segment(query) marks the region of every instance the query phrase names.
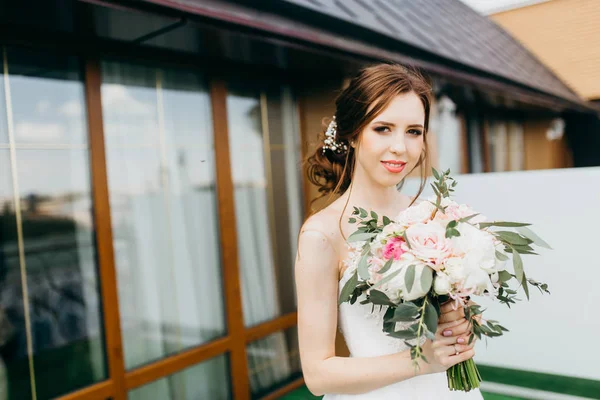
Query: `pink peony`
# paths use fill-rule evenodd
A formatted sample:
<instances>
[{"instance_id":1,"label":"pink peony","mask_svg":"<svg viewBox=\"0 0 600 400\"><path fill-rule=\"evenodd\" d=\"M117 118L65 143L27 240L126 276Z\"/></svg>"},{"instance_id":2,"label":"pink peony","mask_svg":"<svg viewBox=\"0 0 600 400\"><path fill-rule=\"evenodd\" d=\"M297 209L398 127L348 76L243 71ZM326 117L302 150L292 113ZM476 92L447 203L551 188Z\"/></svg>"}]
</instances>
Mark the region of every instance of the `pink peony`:
<instances>
[{"instance_id":1,"label":"pink peony","mask_svg":"<svg viewBox=\"0 0 600 400\"><path fill-rule=\"evenodd\" d=\"M405 243L402 237L394 237L389 238L383 250L383 257L387 260L394 257L394 260L399 260L403 253L405 253L405 250L402 245Z\"/></svg>"}]
</instances>

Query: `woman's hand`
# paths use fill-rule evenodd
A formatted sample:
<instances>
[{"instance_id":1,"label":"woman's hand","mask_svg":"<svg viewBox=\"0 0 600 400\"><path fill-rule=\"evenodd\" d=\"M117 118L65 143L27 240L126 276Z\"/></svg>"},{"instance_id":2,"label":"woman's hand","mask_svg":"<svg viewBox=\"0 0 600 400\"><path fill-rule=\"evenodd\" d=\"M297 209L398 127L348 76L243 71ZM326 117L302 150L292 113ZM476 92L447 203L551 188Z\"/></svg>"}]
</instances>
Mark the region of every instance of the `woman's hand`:
<instances>
[{"instance_id":1,"label":"woman's hand","mask_svg":"<svg viewBox=\"0 0 600 400\"><path fill-rule=\"evenodd\" d=\"M438 320L438 327L435 336L435 340L428 346L424 346L424 352L429 364L425 364L428 373L432 373L443 372L454 365L467 360L473 357L475 353L473 348L475 344L475 339L469 346L470 331L469 322L465 317L464 308L460 307L455 310L452 309L452 302L447 302L440 307L440 316Z\"/></svg>"}]
</instances>

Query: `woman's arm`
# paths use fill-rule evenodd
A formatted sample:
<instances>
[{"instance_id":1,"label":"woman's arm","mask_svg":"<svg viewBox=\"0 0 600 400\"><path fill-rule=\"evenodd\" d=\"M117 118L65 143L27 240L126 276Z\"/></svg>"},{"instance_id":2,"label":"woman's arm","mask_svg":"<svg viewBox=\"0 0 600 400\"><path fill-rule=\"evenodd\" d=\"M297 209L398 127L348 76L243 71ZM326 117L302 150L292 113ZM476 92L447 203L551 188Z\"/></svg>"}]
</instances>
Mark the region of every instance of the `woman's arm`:
<instances>
[{"instance_id":1,"label":"woman's arm","mask_svg":"<svg viewBox=\"0 0 600 400\"><path fill-rule=\"evenodd\" d=\"M335 352L335 338L337 326L338 272L338 257L327 236L320 232L307 227L300 234L295 269L298 303L298 327L301 362L306 385L313 394L320 395L327 393L345 393L349 394L362 393L416 376L409 351L384 356L365 358L336 357ZM418 374L437 372L441 369L436 357L429 364L419 360L421 367ZM451 357L443 352L448 360L442 370L473 356L470 352ZM424 347L428 347L432 344L428 342ZM453 352L452 348L445 352Z\"/></svg>"}]
</instances>

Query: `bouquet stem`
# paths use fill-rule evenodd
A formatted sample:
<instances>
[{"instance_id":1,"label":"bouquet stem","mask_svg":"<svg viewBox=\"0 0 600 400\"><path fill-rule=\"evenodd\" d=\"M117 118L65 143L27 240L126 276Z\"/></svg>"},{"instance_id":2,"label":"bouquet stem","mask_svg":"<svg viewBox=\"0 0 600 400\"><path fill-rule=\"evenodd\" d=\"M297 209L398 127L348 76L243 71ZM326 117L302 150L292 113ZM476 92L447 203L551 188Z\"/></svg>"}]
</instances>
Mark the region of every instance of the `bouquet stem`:
<instances>
[{"instance_id":1,"label":"bouquet stem","mask_svg":"<svg viewBox=\"0 0 600 400\"><path fill-rule=\"evenodd\" d=\"M471 390L480 387L480 383L482 380L479 372L473 359L470 359L453 366L447 370L448 387L452 390L469 392Z\"/></svg>"}]
</instances>

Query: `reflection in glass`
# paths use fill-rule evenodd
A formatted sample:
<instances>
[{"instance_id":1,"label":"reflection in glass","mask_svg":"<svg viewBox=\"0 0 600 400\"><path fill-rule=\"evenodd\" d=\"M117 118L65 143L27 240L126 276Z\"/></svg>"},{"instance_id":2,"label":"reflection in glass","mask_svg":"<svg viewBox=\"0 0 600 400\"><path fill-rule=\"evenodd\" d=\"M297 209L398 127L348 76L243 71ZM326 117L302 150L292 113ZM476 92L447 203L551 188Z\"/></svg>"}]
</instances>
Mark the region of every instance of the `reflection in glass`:
<instances>
[{"instance_id":1,"label":"reflection in glass","mask_svg":"<svg viewBox=\"0 0 600 400\"><path fill-rule=\"evenodd\" d=\"M293 327L285 331L275 333L264 338L251 343L247 347L247 352L252 398L259 398L296 379L302 376L301 369L298 346L297 328Z\"/></svg>"},{"instance_id":2,"label":"reflection in glass","mask_svg":"<svg viewBox=\"0 0 600 400\"><path fill-rule=\"evenodd\" d=\"M34 389L38 398L52 398L107 378L104 348L92 207L91 188L84 107L84 90L78 62L75 58L8 48L4 54L0 88L0 146L4 137L8 142L0 150L0 388L8 399L30 398ZM10 147L14 150L16 169L11 162ZM26 274L26 286L22 284L22 271ZM19 208L13 200L16 188ZM21 236L24 257L19 252ZM18 235L19 214L22 236ZM32 360L28 355L30 345L33 352ZM14 144L8 140L10 131ZM28 295L26 304L24 300L26 289Z\"/></svg>"},{"instance_id":3,"label":"reflection in glass","mask_svg":"<svg viewBox=\"0 0 600 400\"><path fill-rule=\"evenodd\" d=\"M220 400L227 400L232 399L229 378L228 359L227 355L222 355L193 366L174 374L133 390L129 392L128 400L197 400L201 399Z\"/></svg>"},{"instance_id":4,"label":"reflection in glass","mask_svg":"<svg viewBox=\"0 0 600 400\"><path fill-rule=\"evenodd\" d=\"M196 72L147 67L115 62L103 62L102 67L103 78L102 97L114 248L118 278L120 314L126 366L129 369L226 335L220 261L210 101L202 75Z\"/></svg>"},{"instance_id":5,"label":"reflection in glass","mask_svg":"<svg viewBox=\"0 0 600 400\"><path fill-rule=\"evenodd\" d=\"M299 145L298 123L295 111L295 103L289 89L283 85L262 93L250 87L236 83L229 86L227 105L231 166L234 185L239 259L242 281L243 311L246 326L252 326L295 310L295 294L292 274L296 240L302 217L302 198L300 188Z\"/></svg>"}]
</instances>

